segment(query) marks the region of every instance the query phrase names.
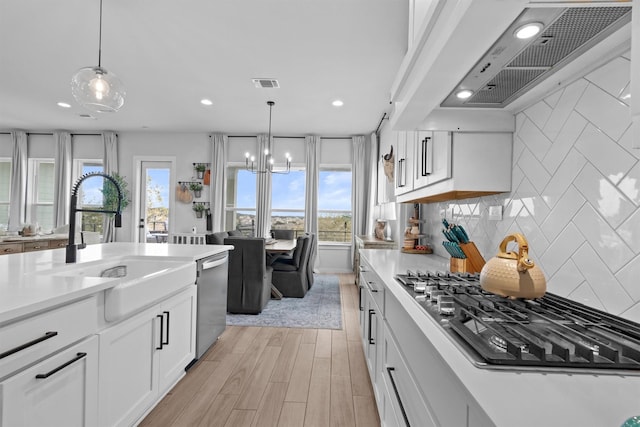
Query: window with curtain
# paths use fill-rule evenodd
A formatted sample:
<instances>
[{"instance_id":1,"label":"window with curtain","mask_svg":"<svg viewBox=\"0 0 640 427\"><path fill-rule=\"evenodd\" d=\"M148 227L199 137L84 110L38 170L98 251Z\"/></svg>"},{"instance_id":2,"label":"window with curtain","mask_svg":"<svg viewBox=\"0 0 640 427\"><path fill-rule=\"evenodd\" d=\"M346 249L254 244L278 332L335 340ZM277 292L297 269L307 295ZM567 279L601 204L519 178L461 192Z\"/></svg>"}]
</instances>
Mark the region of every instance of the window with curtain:
<instances>
[{"instance_id":1,"label":"window with curtain","mask_svg":"<svg viewBox=\"0 0 640 427\"><path fill-rule=\"evenodd\" d=\"M351 243L352 218L352 172L350 166L330 167L320 165L319 170L318 195L318 242L340 242Z\"/></svg>"},{"instance_id":2,"label":"window with curtain","mask_svg":"<svg viewBox=\"0 0 640 427\"><path fill-rule=\"evenodd\" d=\"M6 230L8 223L10 200L11 162L11 159L5 158L0 158L0 230Z\"/></svg>"},{"instance_id":3,"label":"window with curtain","mask_svg":"<svg viewBox=\"0 0 640 427\"><path fill-rule=\"evenodd\" d=\"M280 229L295 230L295 237L304 232L305 214L305 197L306 177L305 168L292 166L290 173L286 174L272 174L271 228L272 229Z\"/></svg>"},{"instance_id":4,"label":"window with curtain","mask_svg":"<svg viewBox=\"0 0 640 427\"><path fill-rule=\"evenodd\" d=\"M88 209L102 209L103 197L101 189L103 180L96 178L91 178L84 181L80 189L78 201L78 205ZM76 159L74 162L74 176L72 180L74 184L79 177L87 173L104 171L102 160L96 159ZM76 220L80 222L82 231L89 231L102 233L103 229L103 214L99 213L85 212L80 212L81 218Z\"/></svg>"},{"instance_id":5,"label":"window with curtain","mask_svg":"<svg viewBox=\"0 0 640 427\"><path fill-rule=\"evenodd\" d=\"M254 234L255 227L256 207L256 175L246 170L244 164L240 165L231 164L227 166L227 180L225 216L225 229L230 230L237 229L242 231L245 235L250 236Z\"/></svg>"},{"instance_id":6,"label":"window with curtain","mask_svg":"<svg viewBox=\"0 0 640 427\"><path fill-rule=\"evenodd\" d=\"M28 219L30 223L38 225L42 231L50 231L53 227L53 210L54 188L54 159L30 159L29 164L29 183L27 191L29 203L28 206Z\"/></svg>"}]
</instances>

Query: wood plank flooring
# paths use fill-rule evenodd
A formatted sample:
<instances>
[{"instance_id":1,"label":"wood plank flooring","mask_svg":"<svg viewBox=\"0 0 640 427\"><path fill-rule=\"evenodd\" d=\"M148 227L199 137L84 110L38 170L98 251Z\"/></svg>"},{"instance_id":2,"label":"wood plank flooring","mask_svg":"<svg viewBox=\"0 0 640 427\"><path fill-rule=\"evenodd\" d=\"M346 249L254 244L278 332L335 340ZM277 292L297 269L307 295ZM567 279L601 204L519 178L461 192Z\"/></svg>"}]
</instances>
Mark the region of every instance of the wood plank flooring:
<instances>
[{"instance_id":1,"label":"wood plank flooring","mask_svg":"<svg viewBox=\"0 0 640 427\"><path fill-rule=\"evenodd\" d=\"M376 404L363 353L359 325L358 294L353 274L340 274L343 330L228 326L217 342L139 425L144 427L169 426L262 426L298 427L353 426L371 427L380 425Z\"/></svg>"}]
</instances>

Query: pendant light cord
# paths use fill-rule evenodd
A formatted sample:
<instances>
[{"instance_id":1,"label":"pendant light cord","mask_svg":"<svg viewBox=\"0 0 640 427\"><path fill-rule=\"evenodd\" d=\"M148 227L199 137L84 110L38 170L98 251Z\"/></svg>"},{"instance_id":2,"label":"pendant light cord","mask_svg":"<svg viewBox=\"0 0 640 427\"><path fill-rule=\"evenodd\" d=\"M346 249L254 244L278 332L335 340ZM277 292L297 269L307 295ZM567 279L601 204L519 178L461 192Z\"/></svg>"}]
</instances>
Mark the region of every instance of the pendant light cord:
<instances>
[{"instance_id":1,"label":"pendant light cord","mask_svg":"<svg viewBox=\"0 0 640 427\"><path fill-rule=\"evenodd\" d=\"M100 0L100 5L99 24L99 52L98 63L98 67L101 67L101 48L102 28L102 12L103 8L102 6L103 2L104 1Z\"/></svg>"}]
</instances>

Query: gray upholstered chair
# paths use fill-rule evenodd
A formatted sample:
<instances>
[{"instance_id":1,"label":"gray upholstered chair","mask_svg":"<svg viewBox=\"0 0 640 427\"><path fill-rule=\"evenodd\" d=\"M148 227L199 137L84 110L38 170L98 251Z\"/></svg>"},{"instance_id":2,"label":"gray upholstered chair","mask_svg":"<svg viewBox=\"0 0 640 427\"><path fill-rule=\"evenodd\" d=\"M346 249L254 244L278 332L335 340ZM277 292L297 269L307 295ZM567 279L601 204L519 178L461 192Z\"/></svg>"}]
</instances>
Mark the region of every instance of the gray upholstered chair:
<instances>
[{"instance_id":1,"label":"gray upholstered chair","mask_svg":"<svg viewBox=\"0 0 640 427\"><path fill-rule=\"evenodd\" d=\"M235 246L229 253L227 311L231 313L256 314L260 313L269 301L271 293L272 268L265 265L265 240L261 238L227 237L222 243Z\"/></svg>"},{"instance_id":2,"label":"gray upholstered chair","mask_svg":"<svg viewBox=\"0 0 640 427\"><path fill-rule=\"evenodd\" d=\"M205 235L207 245L210 244L220 245L224 244L224 239L228 237L242 237L244 236L241 231L237 230L232 230L228 231L224 231Z\"/></svg>"},{"instance_id":3,"label":"gray upholstered chair","mask_svg":"<svg viewBox=\"0 0 640 427\"><path fill-rule=\"evenodd\" d=\"M298 237L295 250L291 259L276 260L272 265L273 269L272 284L286 297L304 297L309 288L308 275L308 266L310 250L310 239L307 235Z\"/></svg>"}]
</instances>

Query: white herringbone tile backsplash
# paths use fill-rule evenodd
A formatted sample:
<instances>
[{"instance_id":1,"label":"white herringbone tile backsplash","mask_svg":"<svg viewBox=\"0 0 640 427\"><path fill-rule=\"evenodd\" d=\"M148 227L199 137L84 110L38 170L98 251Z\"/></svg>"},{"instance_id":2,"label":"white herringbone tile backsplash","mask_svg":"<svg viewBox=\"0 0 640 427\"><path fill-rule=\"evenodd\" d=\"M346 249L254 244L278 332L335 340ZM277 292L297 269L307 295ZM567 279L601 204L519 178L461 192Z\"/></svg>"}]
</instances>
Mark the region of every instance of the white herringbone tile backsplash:
<instances>
[{"instance_id":1,"label":"white herringbone tile backsplash","mask_svg":"<svg viewBox=\"0 0 640 427\"><path fill-rule=\"evenodd\" d=\"M453 221L464 226L486 260L497 254L499 244L506 235L515 232L522 232L529 242L530 256L543 270L547 279L548 291L565 296L593 307L640 322L640 161L640 150L631 148L630 89L630 63L628 55L623 55L568 86L556 92L517 115L513 155L512 192L493 196L423 205L424 215L437 254L448 256L440 244L441 213L453 211ZM491 205L502 205L504 218L500 221L488 220L488 210Z\"/></svg>"}]
</instances>

